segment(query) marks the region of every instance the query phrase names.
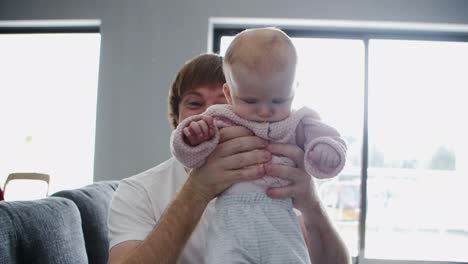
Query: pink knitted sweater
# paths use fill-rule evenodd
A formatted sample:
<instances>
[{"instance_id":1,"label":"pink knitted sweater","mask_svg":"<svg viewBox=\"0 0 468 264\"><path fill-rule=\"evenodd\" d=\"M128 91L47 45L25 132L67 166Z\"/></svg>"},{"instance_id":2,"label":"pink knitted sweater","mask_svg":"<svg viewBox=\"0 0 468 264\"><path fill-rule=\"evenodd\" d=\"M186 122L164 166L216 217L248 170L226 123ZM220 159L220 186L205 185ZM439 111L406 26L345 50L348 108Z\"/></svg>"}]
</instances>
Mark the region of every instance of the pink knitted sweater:
<instances>
[{"instance_id":1,"label":"pink knitted sweater","mask_svg":"<svg viewBox=\"0 0 468 264\"><path fill-rule=\"evenodd\" d=\"M219 141L219 129L225 127L236 125L240 125L249 129L257 136L266 140L277 143L281 143L296 144L304 150L304 163L306 172L315 177L320 178L328 178L336 176L342 169L345 165L346 149L346 144L335 129L321 122L318 114L314 111L305 107L291 113L289 117L281 121L270 123L264 123L246 120L234 113L231 105L227 105L217 104L210 107L200 115L213 116L216 129L215 136L211 139L196 146L191 146L186 143L183 138L183 129L189 125L191 121L196 120L198 116L191 116L182 121L172 133L171 138L171 152L183 165L189 168L197 168L204 164L205 160L208 156L215 148ZM289 182L275 177L265 176L260 179L235 184L228 189L225 193L229 194L249 192L262 192L271 187L287 186ZM313 149L319 143L328 145L334 149L339 156L340 160L339 164L333 170L322 168L307 159L307 153ZM273 156L272 163L294 166L293 160L285 157ZM302 140L299 135L304 135ZM299 129L303 129L303 131L296 131Z\"/></svg>"}]
</instances>

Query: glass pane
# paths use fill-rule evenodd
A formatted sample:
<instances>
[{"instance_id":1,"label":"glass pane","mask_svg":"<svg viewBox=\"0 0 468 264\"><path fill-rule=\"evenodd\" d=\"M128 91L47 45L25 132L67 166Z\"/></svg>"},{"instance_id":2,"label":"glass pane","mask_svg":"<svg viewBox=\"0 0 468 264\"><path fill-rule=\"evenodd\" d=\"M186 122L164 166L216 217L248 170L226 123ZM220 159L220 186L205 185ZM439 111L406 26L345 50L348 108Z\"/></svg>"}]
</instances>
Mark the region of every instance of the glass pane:
<instances>
[{"instance_id":1,"label":"glass pane","mask_svg":"<svg viewBox=\"0 0 468 264\"><path fill-rule=\"evenodd\" d=\"M51 175L49 194L59 190L79 187L93 182L94 148L100 39L100 33L80 33L78 34L0 34L0 71L2 75L0 79L0 144L0 182L2 186L8 174L15 172L37 172Z\"/></svg>"},{"instance_id":2,"label":"glass pane","mask_svg":"<svg viewBox=\"0 0 468 264\"><path fill-rule=\"evenodd\" d=\"M298 51L299 61L297 72L298 86L293 104L294 109L303 106L307 106L318 111L324 121L337 129L348 144L347 157L347 165L339 176L330 180L318 180L318 188L323 202L327 207L331 216L343 237L353 256L357 256L358 242L358 233L360 190L360 176L362 144L363 111L364 63L364 46L361 40L337 39L301 38L294 38L293 41Z\"/></svg>"},{"instance_id":3,"label":"glass pane","mask_svg":"<svg viewBox=\"0 0 468 264\"><path fill-rule=\"evenodd\" d=\"M382 40L371 40L369 49L370 53L369 70L369 132L368 209L366 228L366 247L365 256L371 258L446 261L468 261L468 211L466 186L468 186L468 141L466 137L466 91L468 87L468 43L424 41Z\"/></svg>"},{"instance_id":4,"label":"glass pane","mask_svg":"<svg viewBox=\"0 0 468 264\"><path fill-rule=\"evenodd\" d=\"M324 121L338 129L348 143L347 164L342 173L334 179L317 181L318 188L322 199L335 223L353 255L357 255L358 243L358 229L360 185L361 152L362 146L364 63L364 49L363 42L359 40L307 38L292 38L298 52L299 60L297 72L298 86L292 108L298 108L302 106L307 106L318 111ZM221 54L222 56L233 37L221 37Z\"/></svg>"}]
</instances>

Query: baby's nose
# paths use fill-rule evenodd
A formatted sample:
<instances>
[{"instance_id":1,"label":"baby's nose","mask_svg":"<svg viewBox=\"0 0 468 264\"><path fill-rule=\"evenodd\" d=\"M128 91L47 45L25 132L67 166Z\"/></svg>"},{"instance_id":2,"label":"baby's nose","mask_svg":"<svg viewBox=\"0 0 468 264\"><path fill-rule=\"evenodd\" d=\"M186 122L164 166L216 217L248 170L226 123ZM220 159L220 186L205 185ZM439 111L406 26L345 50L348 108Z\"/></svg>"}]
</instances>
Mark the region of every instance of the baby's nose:
<instances>
[{"instance_id":1,"label":"baby's nose","mask_svg":"<svg viewBox=\"0 0 468 264\"><path fill-rule=\"evenodd\" d=\"M273 111L271 107L263 105L264 106L259 106L259 108L257 112L259 116L263 118L270 117L273 115Z\"/></svg>"}]
</instances>

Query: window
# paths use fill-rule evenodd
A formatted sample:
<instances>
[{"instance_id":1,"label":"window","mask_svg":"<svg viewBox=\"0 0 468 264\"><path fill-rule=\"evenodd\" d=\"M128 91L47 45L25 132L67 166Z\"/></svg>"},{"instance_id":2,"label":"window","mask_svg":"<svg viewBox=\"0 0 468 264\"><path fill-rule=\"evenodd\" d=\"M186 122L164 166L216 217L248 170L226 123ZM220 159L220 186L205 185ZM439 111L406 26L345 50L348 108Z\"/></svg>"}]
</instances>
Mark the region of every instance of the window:
<instances>
[{"instance_id":1,"label":"window","mask_svg":"<svg viewBox=\"0 0 468 264\"><path fill-rule=\"evenodd\" d=\"M399 33L380 31L324 31L284 29L292 38L299 55L297 74L299 82L293 107L308 106L317 110L326 122L337 128L348 143L347 165L339 176L333 179L317 181L321 198L335 222L350 251L358 263L372 263L379 260L397 260L435 261L439 263L468 262L468 219L467 192L463 190L468 183L468 141L463 116L468 110L463 96L468 88L468 32L451 35L443 33L413 32ZM243 29L214 28L214 51L223 55L234 35Z\"/></svg>"},{"instance_id":2,"label":"window","mask_svg":"<svg viewBox=\"0 0 468 264\"><path fill-rule=\"evenodd\" d=\"M0 33L0 71L2 75L0 82L0 121L2 128L0 132L0 180L2 186L8 174L15 172L37 172L49 174L51 178L49 194L64 189L77 188L92 183L93 179L95 127L96 118L97 88L100 44L100 34L96 32L64 33L25 33L20 34ZM28 194L28 189L23 189L14 197L19 199Z\"/></svg>"},{"instance_id":3,"label":"window","mask_svg":"<svg viewBox=\"0 0 468 264\"><path fill-rule=\"evenodd\" d=\"M468 42L390 40L384 39L377 39L369 41L369 157L368 180L368 212L366 226L366 256L373 258L454 261L468 261L468 254L465 249L468 244L468 194L462 189L468 182L467 170L462 165L468 163L468 156L464 146L467 140L462 132L465 128L464 115L468 109L463 99L468 87L468 78L466 74L468 67Z\"/></svg>"}]
</instances>

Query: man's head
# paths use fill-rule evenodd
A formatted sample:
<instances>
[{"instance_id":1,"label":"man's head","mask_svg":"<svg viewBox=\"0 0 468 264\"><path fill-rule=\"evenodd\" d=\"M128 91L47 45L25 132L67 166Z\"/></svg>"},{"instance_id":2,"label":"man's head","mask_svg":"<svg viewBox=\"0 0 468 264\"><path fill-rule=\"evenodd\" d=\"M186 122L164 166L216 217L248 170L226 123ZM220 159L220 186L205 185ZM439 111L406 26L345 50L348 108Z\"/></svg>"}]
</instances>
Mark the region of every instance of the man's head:
<instances>
[{"instance_id":1,"label":"man's head","mask_svg":"<svg viewBox=\"0 0 468 264\"><path fill-rule=\"evenodd\" d=\"M178 72L170 87L168 99L168 108L169 122L174 129L179 122L189 115L198 114L204 111L208 105L212 103L211 101L218 103L226 103L225 99L222 93L221 88L225 81L222 66L222 57L214 54L202 54L186 62Z\"/></svg>"},{"instance_id":2,"label":"man's head","mask_svg":"<svg viewBox=\"0 0 468 264\"><path fill-rule=\"evenodd\" d=\"M226 83L223 90L229 103L234 106L234 110L240 116L253 121L266 122L279 121L289 116L291 104L294 95L295 75L297 60L297 54L290 38L281 30L274 28L258 28L246 30L238 34L227 49L223 62L223 68L226 78Z\"/></svg>"}]
</instances>

